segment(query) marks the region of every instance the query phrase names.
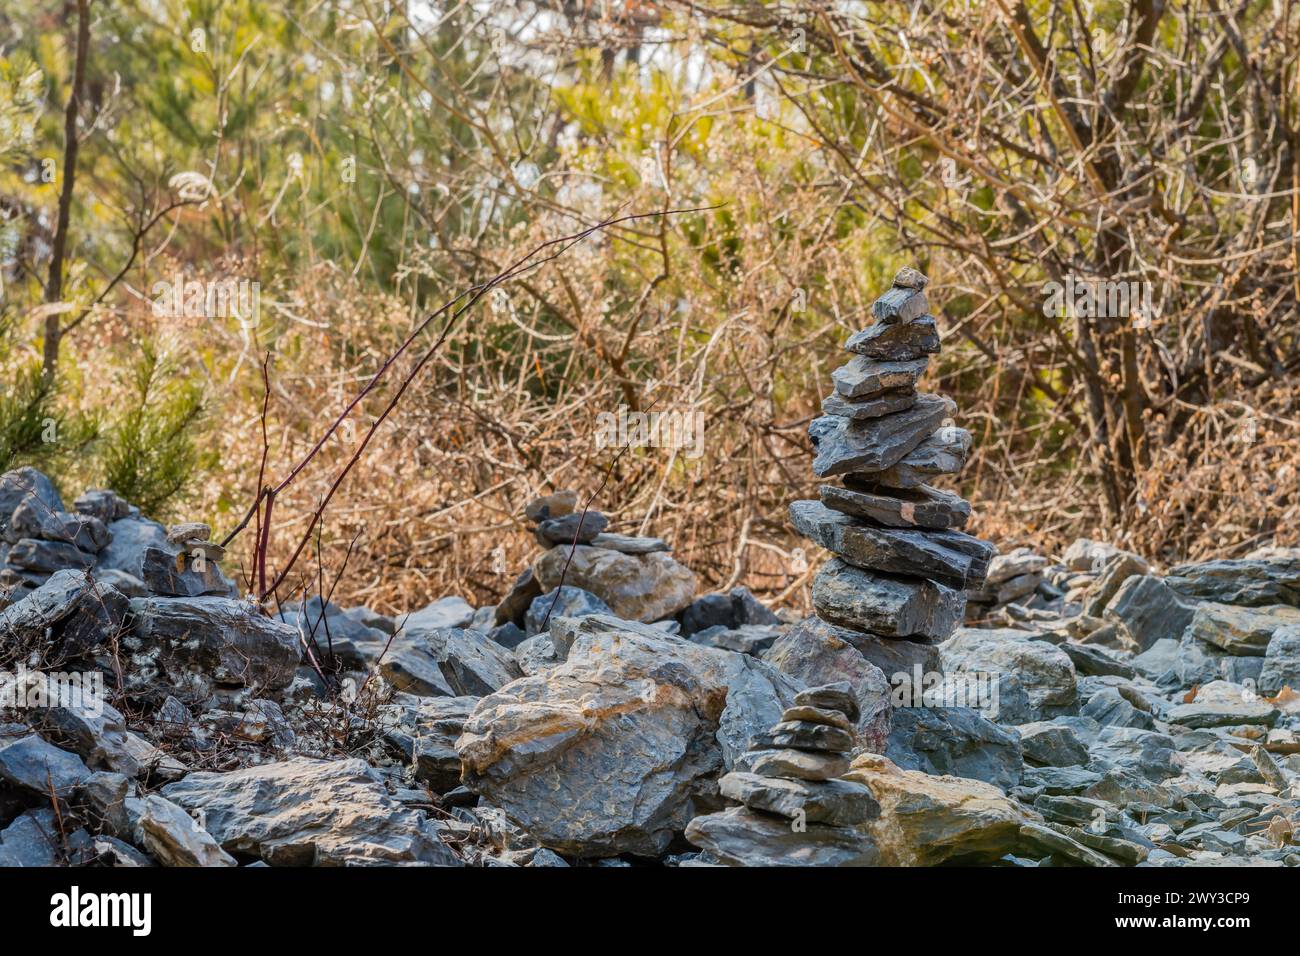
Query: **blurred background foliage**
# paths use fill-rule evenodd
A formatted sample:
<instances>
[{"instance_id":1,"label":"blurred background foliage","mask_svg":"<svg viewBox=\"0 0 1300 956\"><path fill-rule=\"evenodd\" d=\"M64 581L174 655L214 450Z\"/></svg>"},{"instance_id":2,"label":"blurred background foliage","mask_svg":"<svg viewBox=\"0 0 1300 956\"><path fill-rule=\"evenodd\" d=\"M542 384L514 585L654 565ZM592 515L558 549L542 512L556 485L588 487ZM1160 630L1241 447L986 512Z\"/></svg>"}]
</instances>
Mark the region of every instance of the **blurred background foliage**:
<instances>
[{"instance_id":1,"label":"blurred background foliage","mask_svg":"<svg viewBox=\"0 0 1300 956\"><path fill-rule=\"evenodd\" d=\"M262 455L263 356L271 354L266 456L271 477L282 477L425 314L541 243L620 213L716 207L621 225L505 285L468 315L413 386L325 516L325 562L363 532L338 596L391 610L452 592L489 604L532 552L520 512L532 494L570 486L594 493L613 457L593 441L595 414L620 407L704 411L705 453L694 460L668 449L632 449L595 502L622 532L665 535L709 589L743 581L772 600L806 603L809 566L784 518L787 502L813 491L805 433L851 332L901 264L927 271L946 346L926 385L954 396L979 449L959 488L976 502L976 530L1008 546L1056 547L1079 534L1116 541L1163 561L1297 542L1297 235L1300 225L1296 50L1300 15L1293 0L1149 2L680 3L610 2L441 3L375 0L9 0L0 11L0 465L38 464L69 493L108 484L159 517L203 518L228 531L252 502ZM1159 288L1160 319L1150 330L1044 314L1043 283L1069 275L1149 280ZM285 550L392 392L367 397L279 510ZM174 283L257 282L257 316L179 315L158 305ZM84 72L73 112L78 154L69 191L65 128L84 21Z\"/></svg>"}]
</instances>

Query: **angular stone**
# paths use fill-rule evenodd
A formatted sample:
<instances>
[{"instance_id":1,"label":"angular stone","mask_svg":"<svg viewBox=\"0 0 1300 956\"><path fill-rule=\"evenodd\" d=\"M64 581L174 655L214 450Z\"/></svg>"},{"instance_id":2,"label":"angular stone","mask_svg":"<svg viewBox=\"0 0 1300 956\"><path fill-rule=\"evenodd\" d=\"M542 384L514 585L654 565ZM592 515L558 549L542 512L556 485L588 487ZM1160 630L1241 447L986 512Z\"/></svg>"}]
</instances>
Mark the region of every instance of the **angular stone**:
<instances>
[{"instance_id":1,"label":"angular stone","mask_svg":"<svg viewBox=\"0 0 1300 956\"><path fill-rule=\"evenodd\" d=\"M781 623L780 619L760 602L747 588L740 586L725 594L709 594L696 599L679 614L682 636L687 637L704 630L720 626L727 629L735 629L747 625L775 626Z\"/></svg>"},{"instance_id":2,"label":"angular stone","mask_svg":"<svg viewBox=\"0 0 1300 956\"><path fill-rule=\"evenodd\" d=\"M1136 675L1135 669L1130 665L1097 647L1072 643L1067 641L1055 645L1070 658L1078 676L1114 676L1132 680Z\"/></svg>"},{"instance_id":3,"label":"angular stone","mask_svg":"<svg viewBox=\"0 0 1300 956\"><path fill-rule=\"evenodd\" d=\"M56 747L34 733L0 746L0 782L24 791L29 795L45 800L50 798L51 791L64 799L93 773L77 755Z\"/></svg>"},{"instance_id":4,"label":"angular stone","mask_svg":"<svg viewBox=\"0 0 1300 956\"><path fill-rule=\"evenodd\" d=\"M649 622L672 616L692 602L695 589L695 575L666 553L631 555L596 547L580 545L576 548L562 547L552 548L537 559L532 567L544 591L551 591L561 583L581 588L599 597L622 619Z\"/></svg>"},{"instance_id":5,"label":"angular stone","mask_svg":"<svg viewBox=\"0 0 1300 956\"><path fill-rule=\"evenodd\" d=\"M141 560L140 578L154 594L172 597L197 597L205 595L229 596L232 592L232 583L224 577L215 561L211 561L204 557L196 559L188 551L180 552L153 547L145 547Z\"/></svg>"},{"instance_id":6,"label":"angular stone","mask_svg":"<svg viewBox=\"0 0 1300 956\"><path fill-rule=\"evenodd\" d=\"M872 839L854 829L814 823L795 829L788 821L741 807L693 818L686 830L686 839L704 851L707 857L724 866L808 866L829 867L878 865L879 857Z\"/></svg>"},{"instance_id":7,"label":"angular stone","mask_svg":"<svg viewBox=\"0 0 1300 956\"><path fill-rule=\"evenodd\" d=\"M609 526L608 518L602 513L589 510L586 514L574 513L561 517L548 519L539 523L536 530L537 541L544 547L561 546L571 546L576 540L579 545L589 544Z\"/></svg>"},{"instance_id":8,"label":"angular stone","mask_svg":"<svg viewBox=\"0 0 1300 956\"><path fill-rule=\"evenodd\" d=\"M455 747L465 723L480 698L469 696L428 698L415 708L402 705L388 705L385 709L396 714L396 723L382 718L378 723L384 727L384 739L409 762L416 780L441 793L455 788L460 782L460 760Z\"/></svg>"},{"instance_id":9,"label":"angular stone","mask_svg":"<svg viewBox=\"0 0 1300 956\"><path fill-rule=\"evenodd\" d=\"M1181 565L1173 568L1165 580L1172 589L1186 598L1213 601L1225 604L1254 607L1281 604L1300 608L1300 551L1266 559L1219 560Z\"/></svg>"},{"instance_id":10,"label":"angular stone","mask_svg":"<svg viewBox=\"0 0 1300 956\"><path fill-rule=\"evenodd\" d=\"M12 566L39 573L51 573L63 569L72 569L83 570L91 568L95 563L95 556L85 552L70 542L25 538L20 540L9 549L8 562Z\"/></svg>"},{"instance_id":11,"label":"angular stone","mask_svg":"<svg viewBox=\"0 0 1300 956\"><path fill-rule=\"evenodd\" d=\"M813 781L824 781L842 776L848 770L850 762L846 755L826 752L813 752L791 749L749 751L737 764L737 768L760 776Z\"/></svg>"},{"instance_id":12,"label":"angular stone","mask_svg":"<svg viewBox=\"0 0 1300 956\"><path fill-rule=\"evenodd\" d=\"M54 867L64 862L60 844L59 823L52 809L47 806L20 815L0 831L0 867L7 868Z\"/></svg>"},{"instance_id":13,"label":"angular stone","mask_svg":"<svg viewBox=\"0 0 1300 956\"><path fill-rule=\"evenodd\" d=\"M1276 696L1285 686L1300 692L1300 627L1288 626L1276 629L1266 649L1263 666L1259 678L1259 688L1262 693Z\"/></svg>"},{"instance_id":14,"label":"angular stone","mask_svg":"<svg viewBox=\"0 0 1300 956\"><path fill-rule=\"evenodd\" d=\"M48 506L34 494L29 494L14 510L4 540L15 543L23 538L32 538L71 543L83 552L94 554L107 545L109 538L108 530L102 521L87 515L48 510Z\"/></svg>"},{"instance_id":15,"label":"angular stone","mask_svg":"<svg viewBox=\"0 0 1300 956\"><path fill-rule=\"evenodd\" d=\"M819 617L832 624L881 636L917 639L936 643L945 639L962 623L966 604L965 593L932 581L873 572L856 567L836 558L826 563L815 576L812 590L814 607Z\"/></svg>"},{"instance_id":16,"label":"angular stone","mask_svg":"<svg viewBox=\"0 0 1300 956\"><path fill-rule=\"evenodd\" d=\"M511 652L480 632L463 628L439 628L407 627L398 633L380 662L379 671L396 690L420 696L483 696L489 694L522 675Z\"/></svg>"},{"instance_id":17,"label":"angular stone","mask_svg":"<svg viewBox=\"0 0 1300 956\"><path fill-rule=\"evenodd\" d=\"M843 714L849 721L859 720L860 713L859 700L850 681L839 681L813 687L809 687L797 694L795 698L795 704L800 707L818 708Z\"/></svg>"},{"instance_id":18,"label":"angular stone","mask_svg":"<svg viewBox=\"0 0 1300 956\"><path fill-rule=\"evenodd\" d=\"M816 453L813 465L814 474L822 478L834 475L881 471L897 463L924 441L956 410L950 399L929 395L920 395L912 407L904 411L865 421L858 421L836 416L823 416L813 421L808 432Z\"/></svg>"},{"instance_id":19,"label":"angular stone","mask_svg":"<svg viewBox=\"0 0 1300 956\"><path fill-rule=\"evenodd\" d=\"M931 866L949 862L971 864L995 862L1019 846L1021 825L1032 818L995 786L980 781L950 776L933 776L917 771L902 770L885 757L867 754L856 758L846 778L867 785L881 806L881 816L858 827L873 837L881 851L881 864L889 866Z\"/></svg>"},{"instance_id":20,"label":"angular stone","mask_svg":"<svg viewBox=\"0 0 1300 956\"><path fill-rule=\"evenodd\" d=\"M838 709L821 708L811 705L796 705L783 711L781 717L782 723L794 721L821 724L839 728L849 732L853 731L853 725L845 714ZM851 701L851 697L846 691L844 695L846 700Z\"/></svg>"},{"instance_id":21,"label":"angular stone","mask_svg":"<svg viewBox=\"0 0 1300 956\"><path fill-rule=\"evenodd\" d=\"M177 545L185 544L194 541L207 542L211 536L211 526L201 522L185 522L170 526L167 530L166 537L168 542Z\"/></svg>"},{"instance_id":22,"label":"angular stone","mask_svg":"<svg viewBox=\"0 0 1300 956\"><path fill-rule=\"evenodd\" d=\"M1190 623L1194 614L1194 604L1183 598L1157 575L1130 576L1124 581L1106 608L1105 618L1116 623L1143 651L1162 638L1179 638Z\"/></svg>"},{"instance_id":23,"label":"angular stone","mask_svg":"<svg viewBox=\"0 0 1300 956\"><path fill-rule=\"evenodd\" d=\"M165 529L160 523L136 517L126 517L111 522L107 526L110 537L109 544L96 556L96 570L114 569L122 571L141 579L145 549L151 547L167 551L170 547L167 542Z\"/></svg>"},{"instance_id":24,"label":"angular stone","mask_svg":"<svg viewBox=\"0 0 1300 956\"><path fill-rule=\"evenodd\" d=\"M701 645L758 656L767 651L784 632L782 626L764 625L744 625L737 628L711 627L691 634L688 640Z\"/></svg>"},{"instance_id":25,"label":"angular stone","mask_svg":"<svg viewBox=\"0 0 1300 956\"><path fill-rule=\"evenodd\" d=\"M937 430L891 467L871 476L872 485L901 488L917 487L938 476L959 473L965 465L972 441L971 433L965 429L954 426L946 426ZM846 483L852 486L852 482L846 479Z\"/></svg>"},{"instance_id":26,"label":"angular stone","mask_svg":"<svg viewBox=\"0 0 1300 956\"><path fill-rule=\"evenodd\" d=\"M996 725L971 707L939 707L910 706L893 708L893 726L885 754L902 770L920 770L933 775L947 775L981 780L1007 791L1019 785L1023 768L1023 753L1018 733Z\"/></svg>"},{"instance_id":27,"label":"angular stone","mask_svg":"<svg viewBox=\"0 0 1300 956\"><path fill-rule=\"evenodd\" d=\"M1029 632L1007 629L963 628L941 646L945 673L952 675L963 671L982 674L1015 676L1028 695L1028 715L1025 721L1049 719L1063 713L1073 713L1078 701L1077 679L1072 662L1064 652L1045 641L1035 640ZM1008 702L1000 699L998 720L1007 721L1002 714Z\"/></svg>"},{"instance_id":28,"label":"angular stone","mask_svg":"<svg viewBox=\"0 0 1300 956\"><path fill-rule=\"evenodd\" d=\"M524 625L524 617L533 600L543 592L530 566L519 575L512 585L511 589L496 607L494 614L495 623L499 625L511 622L521 627Z\"/></svg>"},{"instance_id":29,"label":"angular stone","mask_svg":"<svg viewBox=\"0 0 1300 956\"><path fill-rule=\"evenodd\" d=\"M800 534L859 568L926 578L960 589L981 586L987 571L989 562L996 552L992 544L955 530L937 530L887 529L868 526L855 519L830 509L818 501L795 501L790 507L791 521Z\"/></svg>"},{"instance_id":30,"label":"angular stone","mask_svg":"<svg viewBox=\"0 0 1300 956\"><path fill-rule=\"evenodd\" d=\"M525 508L525 514L528 519L534 522L541 522L549 519L562 517L571 514L575 510L578 498L576 491L566 489L533 500Z\"/></svg>"},{"instance_id":31,"label":"angular stone","mask_svg":"<svg viewBox=\"0 0 1300 956\"><path fill-rule=\"evenodd\" d=\"M701 647L647 626L602 616L579 619L567 661L536 675L517 680L479 702L457 746L463 764L463 783L528 831L544 845L567 855L599 858L626 852L659 857L695 813L693 800L702 782L733 762L750 736L774 723L793 698L796 688L773 670L748 656Z\"/></svg>"},{"instance_id":32,"label":"angular stone","mask_svg":"<svg viewBox=\"0 0 1300 956\"><path fill-rule=\"evenodd\" d=\"M927 313L929 308L927 298L922 288L906 288L895 286L889 289L872 304L872 315L878 321L884 323L908 322L919 318Z\"/></svg>"},{"instance_id":33,"label":"angular stone","mask_svg":"<svg viewBox=\"0 0 1300 956\"><path fill-rule=\"evenodd\" d=\"M1300 625L1300 608L1281 605L1250 607L1239 607L1207 601L1196 606L1188 631L1192 637L1234 655L1245 656L1264 656L1275 632L1282 627Z\"/></svg>"},{"instance_id":34,"label":"angular stone","mask_svg":"<svg viewBox=\"0 0 1300 956\"><path fill-rule=\"evenodd\" d=\"M1051 722L1032 722L1018 727L1025 760L1041 766L1067 767L1087 764L1090 758L1088 749L1069 726Z\"/></svg>"},{"instance_id":35,"label":"angular stone","mask_svg":"<svg viewBox=\"0 0 1300 956\"><path fill-rule=\"evenodd\" d=\"M128 804L138 804L137 828L141 835L144 848L166 866L195 867L235 867L237 863L186 811L169 800L157 795L150 795L138 801L128 801Z\"/></svg>"},{"instance_id":36,"label":"angular stone","mask_svg":"<svg viewBox=\"0 0 1300 956\"><path fill-rule=\"evenodd\" d=\"M86 572L66 569L55 572L29 594L0 611L0 633L21 645L42 638L47 629L69 617L92 586L92 579Z\"/></svg>"},{"instance_id":37,"label":"angular stone","mask_svg":"<svg viewBox=\"0 0 1300 956\"><path fill-rule=\"evenodd\" d=\"M830 725L795 720L779 722L768 731L754 735L751 745L752 749L794 749L830 753L848 753L854 744L853 733Z\"/></svg>"},{"instance_id":38,"label":"angular stone","mask_svg":"<svg viewBox=\"0 0 1300 956\"><path fill-rule=\"evenodd\" d=\"M543 631L543 623L547 621L548 617L552 620L558 617L571 617L578 618L595 614L608 614L612 612L607 604L595 595L580 588L566 585L561 588L540 595L534 599L525 616L525 634L531 637Z\"/></svg>"},{"instance_id":39,"label":"angular stone","mask_svg":"<svg viewBox=\"0 0 1300 956\"><path fill-rule=\"evenodd\" d=\"M918 400L918 393L914 387L887 390L868 397L850 400L835 392L823 399L822 408L824 414L859 421L874 419L911 408Z\"/></svg>"},{"instance_id":40,"label":"angular stone","mask_svg":"<svg viewBox=\"0 0 1300 956\"><path fill-rule=\"evenodd\" d=\"M1216 701L1206 702L1195 702L1175 705L1166 709L1164 718L1168 723L1181 725L1191 728L1231 727L1241 725L1261 725L1272 726L1280 712L1271 705L1262 701L1220 702Z\"/></svg>"},{"instance_id":41,"label":"angular stone","mask_svg":"<svg viewBox=\"0 0 1300 956\"><path fill-rule=\"evenodd\" d=\"M669 552L673 549L667 542L660 538L650 537L630 536L615 533L603 532L596 535L590 543L594 546L616 551L626 554L638 555L659 552Z\"/></svg>"},{"instance_id":42,"label":"angular stone","mask_svg":"<svg viewBox=\"0 0 1300 956\"><path fill-rule=\"evenodd\" d=\"M893 324L876 323L852 335L844 346L847 351L882 361L896 362L914 360L940 351L940 340L933 315L922 315L913 321Z\"/></svg>"},{"instance_id":43,"label":"angular stone","mask_svg":"<svg viewBox=\"0 0 1300 956\"><path fill-rule=\"evenodd\" d=\"M927 369L929 362L928 358L897 362L881 362L862 356L855 356L845 365L831 372L836 393L845 399L851 400L872 397L888 391L900 389L914 389L917 382Z\"/></svg>"},{"instance_id":44,"label":"angular stone","mask_svg":"<svg viewBox=\"0 0 1300 956\"><path fill-rule=\"evenodd\" d=\"M823 823L836 826L852 826L875 818L879 813L879 808L867 787L839 779L820 782L764 777L752 773L732 772L719 779L719 789L723 796L741 803L753 810L773 814L807 823Z\"/></svg>"},{"instance_id":45,"label":"angular stone","mask_svg":"<svg viewBox=\"0 0 1300 956\"><path fill-rule=\"evenodd\" d=\"M855 749L882 751L890 729L890 687L884 674L849 643L839 638L835 632L814 617L794 628L776 642L762 658L807 688L844 682L857 709L857 715L848 714L856 727ZM821 695L796 698L796 703L843 710Z\"/></svg>"},{"instance_id":46,"label":"angular stone","mask_svg":"<svg viewBox=\"0 0 1300 956\"><path fill-rule=\"evenodd\" d=\"M891 283L894 288L923 290L928 284L928 278L913 266L904 266L899 269Z\"/></svg>"},{"instance_id":47,"label":"angular stone","mask_svg":"<svg viewBox=\"0 0 1300 956\"><path fill-rule=\"evenodd\" d=\"M131 512L131 506L126 500L111 490L101 489L88 489L74 501L74 509L83 514L96 517L106 525L129 516Z\"/></svg>"},{"instance_id":48,"label":"angular stone","mask_svg":"<svg viewBox=\"0 0 1300 956\"><path fill-rule=\"evenodd\" d=\"M277 689L289 685L301 660L302 648L296 628L261 615L255 607L243 601L216 597L172 598L156 597L130 600L130 610L134 620L132 636L140 641L143 654L155 660L175 686L191 686L196 677L201 685L209 680L219 684ZM149 674L141 671L137 676L147 686ZM144 663L136 660L137 669Z\"/></svg>"},{"instance_id":49,"label":"angular stone","mask_svg":"<svg viewBox=\"0 0 1300 956\"><path fill-rule=\"evenodd\" d=\"M887 638L870 633L840 628L821 622L824 628L832 629L838 638L848 643L861 653L864 658L882 671L893 685L897 685L901 675L931 674L943 675L943 666L939 646L905 639Z\"/></svg>"},{"instance_id":50,"label":"angular stone","mask_svg":"<svg viewBox=\"0 0 1300 956\"><path fill-rule=\"evenodd\" d=\"M418 863L451 866L461 864L438 836L436 827L419 812L404 809L387 794L376 772L358 758L332 761L297 757L290 760L221 773L195 773L162 789L163 796L192 812L202 812L206 828L227 852L254 855L272 865L301 866L385 865Z\"/></svg>"},{"instance_id":51,"label":"angular stone","mask_svg":"<svg viewBox=\"0 0 1300 956\"><path fill-rule=\"evenodd\" d=\"M940 490L924 484L912 489L885 489L863 490L861 484L856 488L822 485L819 492L822 503L831 508L846 514L867 519L888 527L918 527L932 529L959 528L965 525L971 512L969 503L956 494Z\"/></svg>"},{"instance_id":52,"label":"angular stone","mask_svg":"<svg viewBox=\"0 0 1300 956\"><path fill-rule=\"evenodd\" d=\"M453 595L436 600L423 608L400 618L398 624L409 630L428 630L462 628L468 627L473 620L475 609L461 597Z\"/></svg>"},{"instance_id":53,"label":"angular stone","mask_svg":"<svg viewBox=\"0 0 1300 956\"><path fill-rule=\"evenodd\" d=\"M65 511L64 506L58 492L47 477L36 469L29 467L21 467L0 475L0 536L5 535L12 513L28 495L34 495L50 512Z\"/></svg>"},{"instance_id":54,"label":"angular stone","mask_svg":"<svg viewBox=\"0 0 1300 956\"><path fill-rule=\"evenodd\" d=\"M1009 553L997 555L990 563L987 579L988 584L1000 584L1019 576L1037 574L1043 571L1049 563L1048 559L1025 548L1018 548Z\"/></svg>"}]
</instances>

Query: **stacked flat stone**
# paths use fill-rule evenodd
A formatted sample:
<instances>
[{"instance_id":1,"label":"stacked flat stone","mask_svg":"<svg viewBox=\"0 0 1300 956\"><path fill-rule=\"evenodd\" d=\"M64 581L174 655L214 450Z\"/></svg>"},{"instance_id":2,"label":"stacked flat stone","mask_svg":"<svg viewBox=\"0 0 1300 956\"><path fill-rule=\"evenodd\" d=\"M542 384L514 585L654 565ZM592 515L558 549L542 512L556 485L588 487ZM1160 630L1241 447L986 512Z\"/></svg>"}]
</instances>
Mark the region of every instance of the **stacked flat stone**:
<instances>
[{"instance_id":1,"label":"stacked flat stone","mask_svg":"<svg viewBox=\"0 0 1300 956\"><path fill-rule=\"evenodd\" d=\"M996 550L993 545L960 531L970 516L970 504L955 494L930 486L930 480L962 470L971 445L971 433L948 422L957 409L949 398L917 391L917 383L941 347L935 319L928 311L925 275L906 267L896 275L892 287L871 306L875 323L851 336L844 347L854 357L832 374L834 392L823 401L823 413L808 428L816 453L813 469L818 478L839 478L839 483L820 487L820 501L797 501L791 505L791 518L798 532L838 556L819 569L812 588L815 613L828 623L882 639L934 644L943 641L963 622L967 590L981 588Z\"/></svg>"},{"instance_id":2,"label":"stacked flat stone","mask_svg":"<svg viewBox=\"0 0 1300 956\"><path fill-rule=\"evenodd\" d=\"M796 696L793 705L783 711L780 722L750 740L751 749L739 757L733 770L718 781L721 794L741 806L695 818L686 828L686 838L702 849L703 862L726 865L873 865L879 861L874 841L854 827L878 817L881 809L866 785L838 778L848 771L858 706L848 681L807 689Z\"/></svg>"}]
</instances>

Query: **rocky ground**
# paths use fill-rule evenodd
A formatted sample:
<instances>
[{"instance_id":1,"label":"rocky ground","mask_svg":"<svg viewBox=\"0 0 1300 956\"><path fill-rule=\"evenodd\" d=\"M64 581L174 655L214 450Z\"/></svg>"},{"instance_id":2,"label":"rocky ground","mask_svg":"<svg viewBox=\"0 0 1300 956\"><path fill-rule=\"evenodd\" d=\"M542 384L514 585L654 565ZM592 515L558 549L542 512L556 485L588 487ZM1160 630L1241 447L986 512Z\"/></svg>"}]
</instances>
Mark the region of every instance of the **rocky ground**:
<instances>
[{"instance_id":1,"label":"rocky ground","mask_svg":"<svg viewBox=\"0 0 1300 956\"><path fill-rule=\"evenodd\" d=\"M313 599L269 614L247 601L221 569L224 553L202 525L161 526L109 491L88 491L68 508L42 474L26 468L0 476L0 865L778 865L1300 865L1300 591L1300 550L1274 550L1155 572L1141 556L1081 540L1057 560L1020 551L997 556L966 601L966 625L941 642L881 639L813 617L801 621L770 611L744 589L698 597L694 577L662 540L610 534L602 515L577 516L575 495L563 493L529 504L540 553L497 606L477 608L450 596L396 618ZM39 698L54 674L99 675L108 703Z\"/></svg>"}]
</instances>

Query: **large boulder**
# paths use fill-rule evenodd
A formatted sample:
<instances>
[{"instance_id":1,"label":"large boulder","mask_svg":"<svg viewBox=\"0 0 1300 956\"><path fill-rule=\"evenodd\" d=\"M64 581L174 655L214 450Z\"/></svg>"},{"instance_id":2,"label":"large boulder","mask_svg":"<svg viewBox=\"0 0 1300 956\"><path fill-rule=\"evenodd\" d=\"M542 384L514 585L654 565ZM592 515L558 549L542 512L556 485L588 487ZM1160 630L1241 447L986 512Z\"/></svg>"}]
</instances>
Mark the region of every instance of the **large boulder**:
<instances>
[{"instance_id":1,"label":"large boulder","mask_svg":"<svg viewBox=\"0 0 1300 956\"><path fill-rule=\"evenodd\" d=\"M1028 695L1028 710L1006 708L1007 701L999 701L998 721L1017 723L1050 719L1057 715L1076 712L1078 704L1077 677L1072 661L1062 650L1028 632L1006 628L988 629L962 628L940 647L946 675L965 672L1014 678Z\"/></svg>"},{"instance_id":2,"label":"large boulder","mask_svg":"<svg viewBox=\"0 0 1300 956\"><path fill-rule=\"evenodd\" d=\"M108 524L109 541L106 547L97 554L95 565L96 570L120 570L143 580L146 551L151 548L167 551L174 550L167 540L165 527L157 522L138 517L125 517Z\"/></svg>"},{"instance_id":3,"label":"large boulder","mask_svg":"<svg viewBox=\"0 0 1300 956\"><path fill-rule=\"evenodd\" d=\"M413 628L408 624L391 642L379 665L380 673L398 691L429 697L484 696L522 675L511 651L479 631L461 628Z\"/></svg>"},{"instance_id":4,"label":"large boulder","mask_svg":"<svg viewBox=\"0 0 1300 956\"><path fill-rule=\"evenodd\" d=\"M1207 600L1226 604L1258 607L1279 604L1300 607L1300 554L1293 552L1280 552L1277 556L1263 559L1216 560L1182 565L1173 568L1165 580L1174 591L1193 600Z\"/></svg>"},{"instance_id":5,"label":"large boulder","mask_svg":"<svg viewBox=\"0 0 1300 956\"><path fill-rule=\"evenodd\" d=\"M741 806L695 818L686 829L686 838L701 849L710 862L728 866L814 866L818 867L873 866L880 864L880 855L871 836L853 828L810 822L795 827L789 819L756 811Z\"/></svg>"},{"instance_id":6,"label":"large boulder","mask_svg":"<svg viewBox=\"0 0 1300 956\"><path fill-rule=\"evenodd\" d=\"M868 785L881 807L880 818L860 824L859 828L872 837L880 853L881 863L888 866L931 866L949 862L967 864L992 863L1019 846L1021 825L1036 819L994 786L980 781L951 776L934 776L915 770L902 770L886 757L866 754L855 759L846 779Z\"/></svg>"},{"instance_id":7,"label":"large boulder","mask_svg":"<svg viewBox=\"0 0 1300 956\"><path fill-rule=\"evenodd\" d=\"M1121 628L1126 635L1144 652L1158 640L1167 638L1178 639L1192 619L1196 602L1174 590L1166 580L1154 575L1134 575L1127 578L1120 586L1105 608L1104 617Z\"/></svg>"},{"instance_id":8,"label":"large boulder","mask_svg":"<svg viewBox=\"0 0 1300 956\"><path fill-rule=\"evenodd\" d=\"M985 781L1007 791L1019 785L1024 765L1022 748L1018 734L989 720L971 707L912 707L894 707L892 718L893 724L885 753L900 769L921 771L934 775L949 775Z\"/></svg>"},{"instance_id":9,"label":"large boulder","mask_svg":"<svg viewBox=\"0 0 1300 956\"><path fill-rule=\"evenodd\" d=\"M647 623L674 615L689 605L694 597L696 585L694 574L666 553L628 554L603 548L579 545L575 548L555 547L543 553L533 565L534 574L543 591L548 592L564 583L590 592L606 603L618 618Z\"/></svg>"},{"instance_id":10,"label":"large boulder","mask_svg":"<svg viewBox=\"0 0 1300 956\"><path fill-rule=\"evenodd\" d=\"M860 714L855 724L855 751L884 752L891 725L890 684L884 672L870 661L849 641L849 633L812 616L780 637L764 655L763 659L802 686L816 686L848 680Z\"/></svg>"},{"instance_id":11,"label":"large boulder","mask_svg":"<svg viewBox=\"0 0 1300 956\"><path fill-rule=\"evenodd\" d=\"M553 850L580 857L602 857L623 853L658 857L698 812L694 800L709 789L707 782L732 765L752 736L776 722L799 688L771 668L746 655L702 647L653 628L597 614L577 621L567 661L546 671L512 682L478 703L457 746L463 765L463 782Z\"/></svg>"},{"instance_id":12,"label":"large boulder","mask_svg":"<svg viewBox=\"0 0 1300 956\"><path fill-rule=\"evenodd\" d=\"M131 680L136 690L156 693L154 678L161 672L172 686L197 698L209 695L213 684L277 689L288 685L293 678L303 653L297 628L262 615L257 608L244 601L218 597L169 598L155 597L131 599L132 630L124 642L131 655Z\"/></svg>"},{"instance_id":13,"label":"large boulder","mask_svg":"<svg viewBox=\"0 0 1300 956\"><path fill-rule=\"evenodd\" d=\"M1241 607L1213 602L1205 602L1197 606L1189 627L1189 634L1198 640L1233 655L1263 657L1275 632L1282 627L1300 625L1300 608L1283 605L1252 607Z\"/></svg>"},{"instance_id":14,"label":"large boulder","mask_svg":"<svg viewBox=\"0 0 1300 956\"><path fill-rule=\"evenodd\" d=\"M423 864L428 865L459 865L459 860L439 838L436 827L419 812L404 809L388 795L376 773L358 758L334 761L300 758L222 773L195 773L162 789L163 797L198 815L205 827L227 853L257 857L271 865L308 866Z\"/></svg>"}]
</instances>

